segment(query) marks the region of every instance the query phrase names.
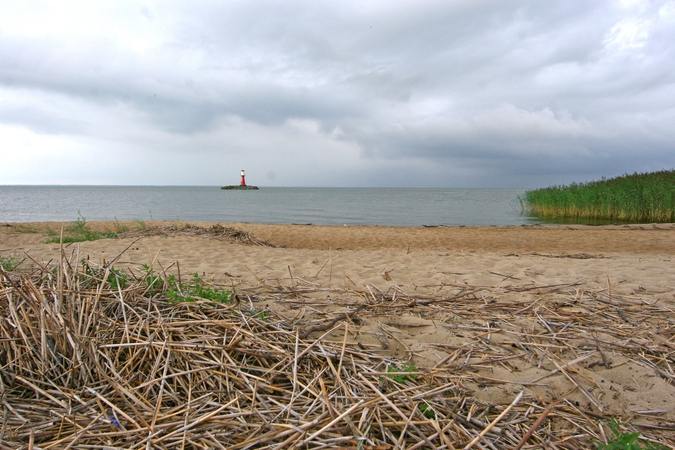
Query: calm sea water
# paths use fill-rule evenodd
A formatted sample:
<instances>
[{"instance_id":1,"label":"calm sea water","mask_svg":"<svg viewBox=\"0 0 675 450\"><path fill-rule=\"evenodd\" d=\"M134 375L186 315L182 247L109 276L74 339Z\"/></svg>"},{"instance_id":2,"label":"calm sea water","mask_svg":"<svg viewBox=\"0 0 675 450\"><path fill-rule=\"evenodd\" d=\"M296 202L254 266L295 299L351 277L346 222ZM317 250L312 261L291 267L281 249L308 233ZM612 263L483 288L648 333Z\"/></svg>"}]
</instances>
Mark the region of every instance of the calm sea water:
<instances>
[{"instance_id":1,"label":"calm sea water","mask_svg":"<svg viewBox=\"0 0 675 450\"><path fill-rule=\"evenodd\" d=\"M539 223L536 219L522 215L517 197L525 191L508 189L432 189L338 188L261 188L257 191L225 191L218 187L124 186L0 186L0 222L74 221L80 215L89 221L106 220L165 220L268 223L304 223L342 225L382 225L405 226L438 225L494 225L501 226Z\"/></svg>"}]
</instances>

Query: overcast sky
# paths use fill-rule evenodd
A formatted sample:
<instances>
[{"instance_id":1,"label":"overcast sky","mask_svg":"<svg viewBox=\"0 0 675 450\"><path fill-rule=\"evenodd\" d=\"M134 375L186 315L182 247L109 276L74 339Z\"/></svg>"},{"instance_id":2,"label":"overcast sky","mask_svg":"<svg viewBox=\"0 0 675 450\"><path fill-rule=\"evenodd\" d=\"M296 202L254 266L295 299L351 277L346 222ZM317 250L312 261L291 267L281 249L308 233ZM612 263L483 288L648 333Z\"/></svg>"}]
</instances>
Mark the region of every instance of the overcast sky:
<instances>
[{"instance_id":1,"label":"overcast sky","mask_svg":"<svg viewBox=\"0 0 675 450\"><path fill-rule=\"evenodd\" d=\"M675 167L675 1L522 0L360 1L213 1L183 2L0 0L0 184L94 184L209 185L238 184L240 168L246 169L248 183L262 186L417 187L538 187Z\"/></svg>"}]
</instances>

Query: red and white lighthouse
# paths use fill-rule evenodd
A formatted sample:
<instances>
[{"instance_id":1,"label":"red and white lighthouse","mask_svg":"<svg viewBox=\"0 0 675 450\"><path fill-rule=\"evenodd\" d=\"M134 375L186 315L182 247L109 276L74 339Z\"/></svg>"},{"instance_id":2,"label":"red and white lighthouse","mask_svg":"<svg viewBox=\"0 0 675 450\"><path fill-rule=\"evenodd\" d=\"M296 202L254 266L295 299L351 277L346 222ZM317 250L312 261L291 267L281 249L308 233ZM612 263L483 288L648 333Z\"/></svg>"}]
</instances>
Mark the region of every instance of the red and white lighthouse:
<instances>
[{"instance_id":1,"label":"red and white lighthouse","mask_svg":"<svg viewBox=\"0 0 675 450\"><path fill-rule=\"evenodd\" d=\"M241 179L240 186L246 186L245 177L245 172L242 168L241 173Z\"/></svg>"}]
</instances>

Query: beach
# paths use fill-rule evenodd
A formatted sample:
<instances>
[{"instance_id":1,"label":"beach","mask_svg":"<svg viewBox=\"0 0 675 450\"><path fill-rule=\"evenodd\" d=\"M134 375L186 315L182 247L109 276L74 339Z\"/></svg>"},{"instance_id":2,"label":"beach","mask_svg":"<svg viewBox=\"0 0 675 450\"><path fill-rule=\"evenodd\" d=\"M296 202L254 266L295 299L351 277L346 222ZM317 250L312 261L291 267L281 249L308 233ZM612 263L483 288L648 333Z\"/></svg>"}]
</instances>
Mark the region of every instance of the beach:
<instances>
[{"instance_id":1,"label":"beach","mask_svg":"<svg viewBox=\"0 0 675 450\"><path fill-rule=\"evenodd\" d=\"M452 373L471 397L486 404L508 405L521 390L532 401L563 408L575 408L589 420L617 417L660 442L675 426L675 272L672 259L675 249L675 226L668 224L589 226L437 227L332 226L226 223L129 222L124 237L63 245L63 255L72 260L88 259L100 265L114 261L115 267L139 271L144 263L187 279L195 273L216 287L235 290L243 303L257 310L268 310L295 323L300 337L344 340L384 354L424 373ZM59 243L44 244L46 228L59 231L64 222L0 226L0 255L31 256L22 264L58 262L62 255ZM238 229L262 241L257 246L229 239L223 230ZM113 229L113 222L90 222L92 229Z\"/></svg>"}]
</instances>

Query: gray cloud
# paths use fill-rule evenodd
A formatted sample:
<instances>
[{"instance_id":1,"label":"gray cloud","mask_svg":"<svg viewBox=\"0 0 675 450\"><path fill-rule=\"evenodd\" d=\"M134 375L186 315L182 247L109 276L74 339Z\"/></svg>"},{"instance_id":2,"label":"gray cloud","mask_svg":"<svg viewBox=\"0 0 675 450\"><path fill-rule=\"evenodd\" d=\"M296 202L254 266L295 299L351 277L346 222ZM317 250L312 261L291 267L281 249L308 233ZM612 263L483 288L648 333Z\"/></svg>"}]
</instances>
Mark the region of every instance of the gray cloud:
<instances>
[{"instance_id":1,"label":"gray cloud","mask_svg":"<svg viewBox=\"0 0 675 450\"><path fill-rule=\"evenodd\" d=\"M130 174L122 164L98 178L108 183L167 184L221 184L223 172L214 167L247 166L248 173L274 185L481 186L527 187L674 167L675 60L671 43L675 40L675 1L512 2L486 1L445 2L199 2L195 4L152 2L139 6L133 2L101 7L82 2L69 7L44 3L25 10L0 5L0 129L14 153L31 144L24 157L11 159L24 167L68 144L93 154L119 152L139 163L150 161L165 168L151 178ZM41 170L13 177L12 166L0 171L0 182L42 183ZM93 168L75 164L62 169L68 181ZM186 170L173 170L175 160Z\"/></svg>"}]
</instances>

